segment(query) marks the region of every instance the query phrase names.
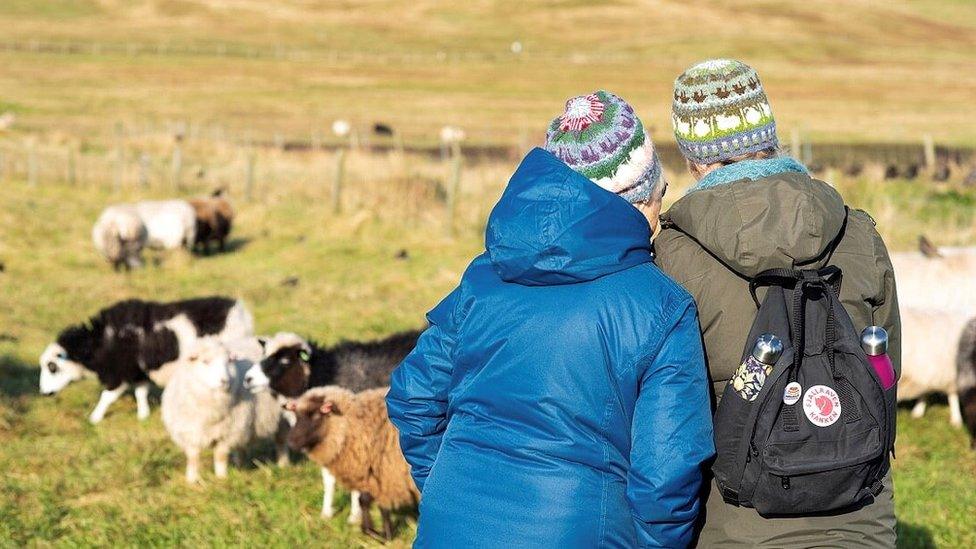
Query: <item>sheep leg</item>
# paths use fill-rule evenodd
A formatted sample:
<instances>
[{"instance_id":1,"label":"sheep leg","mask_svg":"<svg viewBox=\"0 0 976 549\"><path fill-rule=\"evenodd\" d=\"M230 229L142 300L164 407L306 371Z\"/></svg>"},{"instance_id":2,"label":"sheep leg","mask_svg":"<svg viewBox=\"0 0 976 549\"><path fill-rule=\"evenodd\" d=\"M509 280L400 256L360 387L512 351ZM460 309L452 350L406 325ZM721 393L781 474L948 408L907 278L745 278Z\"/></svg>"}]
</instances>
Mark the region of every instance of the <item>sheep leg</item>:
<instances>
[{"instance_id":1,"label":"sheep leg","mask_svg":"<svg viewBox=\"0 0 976 549\"><path fill-rule=\"evenodd\" d=\"M350 513L346 523L351 524L356 524L361 522L362 514L362 509L360 500L361 494L359 491L353 490L350 495L351 499L350 506Z\"/></svg>"},{"instance_id":2,"label":"sheep leg","mask_svg":"<svg viewBox=\"0 0 976 549\"><path fill-rule=\"evenodd\" d=\"M185 474L187 483L192 484L196 484L200 479L199 467L200 457L200 449L195 447L191 448L187 448L185 451L187 462Z\"/></svg>"},{"instance_id":3,"label":"sheep leg","mask_svg":"<svg viewBox=\"0 0 976 549\"><path fill-rule=\"evenodd\" d=\"M373 526L370 510L374 498L369 493L362 493L360 498L362 509L362 518L360 524L361 531L362 533L383 541L382 538Z\"/></svg>"},{"instance_id":4,"label":"sheep leg","mask_svg":"<svg viewBox=\"0 0 976 549\"><path fill-rule=\"evenodd\" d=\"M226 478L228 474L228 462L231 451L229 447L221 445L217 445L214 450L214 473L217 478Z\"/></svg>"},{"instance_id":5,"label":"sheep leg","mask_svg":"<svg viewBox=\"0 0 976 549\"><path fill-rule=\"evenodd\" d=\"M135 385L134 393L137 405L137 418L140 420L146 420L150 415L150 408L148 400L149 390L149 384L146 382Z\"/></svg>"},{"instance_id":6,"label":"sheep leg","mask_svg":"<svg viewBox=\"0 0 976 549\"><path fill-rule=\"evenodd\" d=\"M920 397L916 403L911 412L911 417L916 418L920 418L924 416L927 407L927 403L924 397Z\"/></svg>"},{"instance_id":7,"label":"sheep leg","mask_svg":"<svg viewBox=\"0 0 976 549\"><path fill-rule=\"evenodd\" d=\"M100 397L99 401L89 417L90 423L95 424L99 423L104 417L108 409L126 390L129 385L122 383L117 388L109 390L103 390Z\"/></svg>"},{"instance_id":8,"label":"sheep leg","mask_svg":"<svg viewBox=\"0 0 976 549\"><path fill-rule=\"evenodd\" d=\"M323 484L323 502L322 506L321 517L327 519L334 516L333 500L334 500L336 478L325 468L321 468Z\"/></svg>"},{"instance_id":9,"label":"sheep leg","mask_svg":"<svg viewBox=\"0 0 976 549\"><path fill-rule=\"evenodd\" d=\"M953 392L948 394L948 400L950 415L950 424L955 427L961 427L963 423L959 397L958 393Z\"/></svg>"},{"instance_id":10,"label":"sheep leg","mask_svg":"<svg viewBox=\"0 0 976 549\"><path fill-rule=\"evenodd\" d=\"M275 436L276 457L277 457L276 463L280 467L287 467L290 463L290 458L287 443L287 437L289 429L287 423L283 419Z\"/></svg>"},{"instance_id":11,"label":"sheep leg","mask_svg":"<svg viewBox=\"0 0 976 549\"><path fill-rule=\"evenodd\" d=\"M389 541L393 539L394 535L394 527L391 516L391 510L382 508L380 510L383 527L383 534L386 540Z\"/></svg>"}]
</instances>

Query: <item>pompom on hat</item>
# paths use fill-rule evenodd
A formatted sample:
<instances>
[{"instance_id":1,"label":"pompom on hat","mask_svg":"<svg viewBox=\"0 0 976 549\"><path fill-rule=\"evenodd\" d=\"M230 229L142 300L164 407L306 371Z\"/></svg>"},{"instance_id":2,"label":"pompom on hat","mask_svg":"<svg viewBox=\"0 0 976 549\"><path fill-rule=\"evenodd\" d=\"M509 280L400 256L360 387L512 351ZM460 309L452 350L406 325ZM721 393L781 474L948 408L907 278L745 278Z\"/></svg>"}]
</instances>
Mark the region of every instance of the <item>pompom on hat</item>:
<instances>
[{"instance_id":1,"label":"pompom on hat","mask_svg":"<svg viewBox=\"0 0 976 549\"><path fill-rule=\"evenodd\" d=\"M552 121L547 132L545 149L602 188L619 195L633 204L647 201L661 181L661 165L654 147L641 122L627 102L612 93L601 90L590 94L576 97L567 101L564 113Z\"/></svg>"},{"instance_id":2,"label":"pompom on hat","mask_svg":"<svg viewBox=\"0 0 976 549\"><path fill-rule=\"evenodd\" d=\"M703 165L723 161L738 156L778 147L775 121L767 98L756 71L742 62L725 59L714 59L699 63L686 70L675 80L672 120L679 149L688 160Z\"/></svg>"}]
</instances>

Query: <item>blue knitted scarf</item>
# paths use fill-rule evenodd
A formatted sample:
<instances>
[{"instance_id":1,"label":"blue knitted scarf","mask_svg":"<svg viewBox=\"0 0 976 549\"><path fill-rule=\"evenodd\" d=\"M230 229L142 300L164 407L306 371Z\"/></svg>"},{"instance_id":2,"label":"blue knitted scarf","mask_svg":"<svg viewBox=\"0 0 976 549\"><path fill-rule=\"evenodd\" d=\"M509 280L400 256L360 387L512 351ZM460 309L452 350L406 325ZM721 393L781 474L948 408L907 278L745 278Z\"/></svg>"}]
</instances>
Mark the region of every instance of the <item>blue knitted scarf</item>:
<instances>
[{"instance_id":1,"label":"blue knitted scarf","mask_svg":"<svg viewBox=\"0 0 976 549\"><path fill-rule=\"evenodd\" d=\"M695 185L689 189L688 193L721 185L744 179L754 180L780 173L793 172L808 174L807 168L794 158L785 156L768 159L761 159L745 160L726 165L711 172L704 177Z\"/></svg>"}]
</instances>

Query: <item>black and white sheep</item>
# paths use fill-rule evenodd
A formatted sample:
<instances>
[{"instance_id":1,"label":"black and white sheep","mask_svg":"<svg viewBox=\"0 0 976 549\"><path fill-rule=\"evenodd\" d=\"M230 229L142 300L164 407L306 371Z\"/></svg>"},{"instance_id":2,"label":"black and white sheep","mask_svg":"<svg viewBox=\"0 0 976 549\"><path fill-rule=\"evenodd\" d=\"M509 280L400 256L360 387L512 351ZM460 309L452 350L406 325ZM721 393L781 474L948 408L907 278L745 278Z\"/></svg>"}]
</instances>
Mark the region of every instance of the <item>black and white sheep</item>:
<instances>
[{"instance_id":1,"label":"black and white sheep","mask_svg":"<svg viewBox=\"0 0 976 549\"><path fill-rule=\"evenodd\" d=\"M150 380L161 386L165 385L172 370L171 366L198 337L214 335L229 341L253 336L253 319L243 302L225 297L208 297L165 303L131 300L122 301L100 311L85 322L65 328L40 356L40 393L52 396L75 380L93 376L98 378L104 388L98 403L89 418L92 423L100 423L108 409L130 386L134 388L139 419L145 419L149 414L148 394Z\"/></svg>"},{"instance_id":2,"label":"black and white sheep","mask_svg":"<svg viewBox=\"0 0 976 549\"><path fill-rule=\"evenodd\" d=\"M253 391L269 389L286 400L300 396L310 388L332 385L336 385L356 392L389 385L390 374L416 345L420 331L405 331L377 341L363 342L344 341L332 347L325 347L290 332L281 332L264 341L264 359L245 375L245 385ZM324 467L322 471L324 492L323 496L322 517L329 518L334 515L335 477ZM361 521L360 493L351 493L351 507L348 522L354 524Z\"/></svg>"},{"instance_id":3,"label":"black and white sheep","mask_svg":"<svg viewBox=\"0 0 976 549\"><path fill-rule=\"evenodd\" d=\"M161 412L163 422L172 439L186 453L186 479L190 484L199 481L199 462L202 451L214 448L214 471L217 478L226 477L229 457L232 451L243 449L256 439L275 438L279 465L287 465L288 457L285 441L288 425L284 420L281 407L274 396L267 392L254 394L244 388L242 382L243 374L261 357L260 345L253 338L232 342L223 342L215 336L206 336L193 343L187 356L176 363L173 374L162 395Z\"/></svg>"},{"instance_id":4,"label":"black and white sheep","mask_svg":"<svg viewBox=\"0 0 976 549\"><path fill-rule=\"evenodd\" d=\"M92 230L92 238L96 249L116 270L137 268L143 264L141 255L149 237L146 227L138 213L132 205L117 205L106 208L99 217Z\"/></svg>"}]
</instances>

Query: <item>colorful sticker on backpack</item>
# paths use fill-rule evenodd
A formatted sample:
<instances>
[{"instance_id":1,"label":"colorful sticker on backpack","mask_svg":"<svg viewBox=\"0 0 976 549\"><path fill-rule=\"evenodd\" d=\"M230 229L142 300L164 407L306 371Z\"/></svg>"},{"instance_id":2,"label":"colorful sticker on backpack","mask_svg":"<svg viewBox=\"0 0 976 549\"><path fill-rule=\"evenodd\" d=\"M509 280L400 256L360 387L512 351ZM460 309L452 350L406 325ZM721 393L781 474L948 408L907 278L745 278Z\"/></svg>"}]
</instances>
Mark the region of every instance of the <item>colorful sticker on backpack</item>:
<instances>
[{"instance_id":1,"label":"colorful sticker on backpack","mask_svg":"<svg viewBox=\"0 0 976 549\"><path fill-rule=\"evenodd\" d=\"M804 411L806 416L810 422L819 427L826 427L836 422L839 418L842 412L840 399L835 390L825 385L816 385L809 388L804 395L803 404Z\"/></svg>"}]
</instances>

